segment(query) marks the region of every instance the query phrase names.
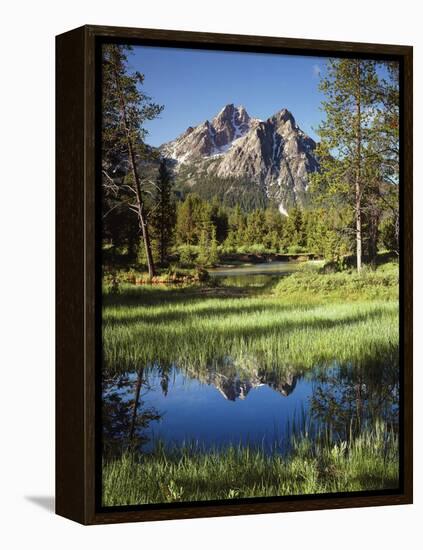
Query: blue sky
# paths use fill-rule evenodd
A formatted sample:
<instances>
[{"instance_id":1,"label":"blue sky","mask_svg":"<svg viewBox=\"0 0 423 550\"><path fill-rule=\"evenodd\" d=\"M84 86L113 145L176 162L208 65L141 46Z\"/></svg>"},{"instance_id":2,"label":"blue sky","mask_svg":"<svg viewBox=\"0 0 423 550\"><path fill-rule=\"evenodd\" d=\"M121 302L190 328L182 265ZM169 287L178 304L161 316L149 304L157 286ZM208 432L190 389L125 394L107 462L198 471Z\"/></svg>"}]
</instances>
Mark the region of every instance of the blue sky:
<instances>
[{"instance_id":1,"label":"blue sky","mask_svg":"<svg viewBox=\"0 0 423 550\"><path fill-rule=\"evenodd\" d=\"M215 116L225 104L243 105L251 116L265 119L284 107L291 111L300 127L315 139L315 131L321 119L320 103L322 96L318 89L319 73L325 67L325 58L282 55L228 52L135 46L129 57L130 68L142 72L145 76L144 91L165 107L159 118L146 124L149 134L146 141L155 146L175 138L189 126L194 126Z\"/></svg>"}]
</instances>

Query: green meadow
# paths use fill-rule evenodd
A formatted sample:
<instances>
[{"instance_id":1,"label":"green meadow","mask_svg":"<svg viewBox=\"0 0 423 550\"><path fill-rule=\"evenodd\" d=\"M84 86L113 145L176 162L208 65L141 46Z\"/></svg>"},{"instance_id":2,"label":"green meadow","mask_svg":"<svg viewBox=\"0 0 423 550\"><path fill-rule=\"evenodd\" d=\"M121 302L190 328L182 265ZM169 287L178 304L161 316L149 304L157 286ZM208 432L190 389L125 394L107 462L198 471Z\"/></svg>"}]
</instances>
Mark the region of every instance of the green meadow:
<instances>
[{"instance_id":1,"label":"green meadow","mask_svg":"<svg viewBox=\"0 0 423 550\"><path fill-rule=\"evenodd\" d=\"M269 288L208 287L201 285L178 288L165 285L122 285L119 294L113 294L105 288L103 318L103 334L105 370L110 373L136 369L153 361L165 365L176 363L180 366L192 367L217 363L229 356L238 364L252 359L263 368L275 369L290 365L305 368L334 361L364 361L396 350L398 343L398 268L396 264L389 264L358 275L354 273L338 273L325 275L306 270L282 278Z\"/></svg>"},{"instance_id":2,"label":"green meadow","mask_svg":"<svg viewBox=\"0 0 423 550\"><path fill-rule=\"evenodd\" d=\"M256 368L273 371L296 368L306 372L317 365L324 369L333 364L364 364L377 361L391 361L398 351L398 264L390 262L374 270L366 269L359 275L352 271L324 274L315 266L305 265L296 273L270 279L263 285L231 285L230 279L219 284L163 285L138 285L122 284L117 292L105 285L103 311L104 371L110 377L156 363L164 368L175 363L181 370L202 372L206 366L219 365L229 357L233 365L243 371ZM289 452L268 454L257 448L231 446L207 450L185 445L169 449L159 443L151 453L134 452L129 445L119 456L105 456L103 467L103 498L106 505L219 499L368 490L394 488L398 482L398 440L395 430L381 420L363 428L357 436L334 442L327 434L312 439L308 433L293 433Z\"/></svg>"}]
</instances>

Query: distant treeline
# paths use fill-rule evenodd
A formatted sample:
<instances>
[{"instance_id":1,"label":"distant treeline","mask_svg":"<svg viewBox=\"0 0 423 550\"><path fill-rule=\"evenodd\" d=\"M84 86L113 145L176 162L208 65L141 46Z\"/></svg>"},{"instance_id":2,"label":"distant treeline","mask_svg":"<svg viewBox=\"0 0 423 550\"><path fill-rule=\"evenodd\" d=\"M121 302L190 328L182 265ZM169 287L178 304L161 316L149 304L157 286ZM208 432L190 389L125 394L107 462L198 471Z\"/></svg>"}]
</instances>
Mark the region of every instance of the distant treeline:
<instances>
[{"instance_id":1,"label":"distant treeline","mask_svg":"<svg viewBox=\"0 0 423 550\"><path fill-rule=\"evenodd\" d=\"M354 218L349 208L327 209L322 206L305 209L297 207L290 209L287 216L282 215L275 205L246 211L239 205L227 206L216 195L210 200L204 200L196 193L188 193L182 200L171 193L172 180L165 174L167 168L163 167L155 189L168 188L166 193L156 191L156 202L152 201L149 206L150 213L151 243L154 261L164 267L174 260L186 265L209 265L217 263L222 254L245 253L311 253L319 255L329 261L342 262L343 257L354 254L355 239ZM127 256L129 262L136 260L141 264L145 263L144 249L138 235L138 227L124 209L108 217L104 230L107 242L121 249ZM364 231L363 252L368 261L374 261L376 252L381 249L396 250L395 230L392 218L384 216L375 231Z\"/></svg>"}]
</instances>

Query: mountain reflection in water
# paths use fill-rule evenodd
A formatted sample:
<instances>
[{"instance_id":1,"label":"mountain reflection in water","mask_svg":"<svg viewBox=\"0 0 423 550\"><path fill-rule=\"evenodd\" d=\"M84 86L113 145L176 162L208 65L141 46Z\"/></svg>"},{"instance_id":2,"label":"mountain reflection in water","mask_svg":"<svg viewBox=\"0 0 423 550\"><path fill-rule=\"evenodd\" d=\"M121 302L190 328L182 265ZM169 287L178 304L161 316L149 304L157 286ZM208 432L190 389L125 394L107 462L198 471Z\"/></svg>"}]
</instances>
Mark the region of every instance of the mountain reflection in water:
<instances>
[{"instance_id":1,"label":"mountain reflection in water","mask_svg":"<svg viewBox=\"0 0 423 550\"><path fill-rule=\"evenodd\" d=\"M371 426L382 419L395 431L398 427L398 404L399 398L398 363L394 354L383 360L357 365L336 365L315 368L304 372L291 368L269 371L263 371L247 361L243 368L228 360L223 364L198 370L174 365L164 368L157 365L103 380L103 443L106 454L118 454L129 446L134 446L142 452L150 452L159 441L168 447L185 444L194 444L203 449L234 444L261 446L265 451L286 449L293 431L305 429L312 435L328 429L334 438L348 439L367 425Z\"/></svg>"},{"instance_id":2,"label":"mountain reflection in water","mask_svg":"<svg viewBox=\"0 0 423 550\"><path fill-rule=\"evenodd\" d=\"M282 375L271 372L258 372L254 370L250 373L245 372L230 368L224 368L220 367L219 369L210 369L204 374L194 371L188 370L187 375L192 378L198 380L203 384L214 386L225 399L232 401L239 399L244 400L251 390L266 385L284 396L290 395L293 391L296 384L297 376L289 371Z\"/></svg>"}]
</instances>

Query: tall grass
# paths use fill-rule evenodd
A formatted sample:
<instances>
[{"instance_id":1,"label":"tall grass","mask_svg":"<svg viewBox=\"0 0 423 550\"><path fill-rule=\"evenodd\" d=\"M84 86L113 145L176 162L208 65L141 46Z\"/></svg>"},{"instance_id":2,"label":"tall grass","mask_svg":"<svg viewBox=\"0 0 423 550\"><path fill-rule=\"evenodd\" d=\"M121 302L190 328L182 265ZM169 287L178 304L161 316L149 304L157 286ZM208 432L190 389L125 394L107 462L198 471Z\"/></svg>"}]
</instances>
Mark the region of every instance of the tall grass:
<instances>
[{"instance_id":1,"label":"tall grass","mask_svg":"<svg viewBox=\"0 0 423 550\"><path fill-rule=\"evenodd\" d=\"M379 300L383 299L398 300L399 287L398 282L398 263L392 262L380 266L376 269L372 269L365 266L360 274L353 270L338 273L324 274L306 264L302 270L283 279L276 285L275 294L291 301L307 302L326 301L332 302L341 300L349 302L367 300Z\"/></svg>"},{"instance_id":2,"label":"tall grass","mask_svg":"<svg viewBox=\"0 0 423 550\"><path fill-rule=\"evenodd\" d=\"M344 442L333 444L313 442L307 435L294 438L290 453L284 456L277 454L266 455L261 449L239 446L199 453L197 448L183 447L169 451L160 445L151 455L143 455L127 452L117 459L105 460L103 468L103 504L108 506L183 501L192 501L270 496L298 495L397 488L398 484L398 437L379 421L372 430L366 430L348 445Z\"/></svg>"},{"instance_id":3,"label":"tall grass","mask_svg":"<svg viewBox=\"0 0 423 550\"><path fill-rule=\"evenodd\" d=\"M180 366L192 367L222 362L229 357L236 364L248 363L271 369L294 366L306 369L318 363L365 361L393 353L398 347L398 324L397 273L391 268L357 276L350 274L319 275L312 272L306 272L283 277L271 292L246 294L236 289L231 293L226 290L193 288L178 289L125 286L119 295L105 294L103 317L103 334L105 367L109 372L126 371L153 362L165 365L176 363Z\"/></svg>"}]
</instances>

